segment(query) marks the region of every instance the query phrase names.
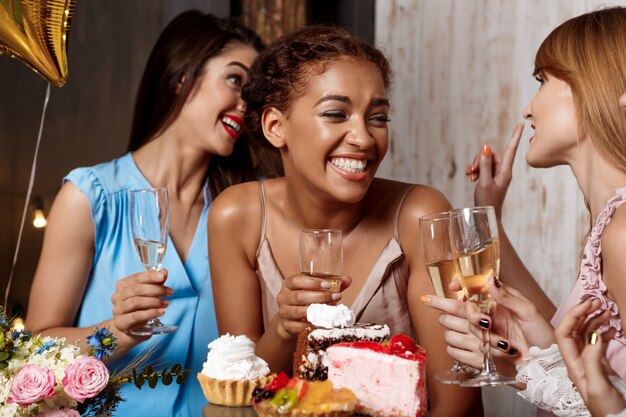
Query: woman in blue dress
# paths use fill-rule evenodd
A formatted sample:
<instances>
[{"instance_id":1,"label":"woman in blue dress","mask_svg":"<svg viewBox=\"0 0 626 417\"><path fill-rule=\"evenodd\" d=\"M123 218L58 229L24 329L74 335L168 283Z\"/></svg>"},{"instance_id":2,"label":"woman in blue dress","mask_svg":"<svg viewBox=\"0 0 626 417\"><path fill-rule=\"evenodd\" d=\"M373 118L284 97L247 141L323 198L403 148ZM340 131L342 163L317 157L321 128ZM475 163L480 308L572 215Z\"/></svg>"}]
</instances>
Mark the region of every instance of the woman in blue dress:
<instances>
[{"instance_id":1,"label":"woman in blue dress","mask_svg":"<svg viewBox=\"0 0 626 417\"><path fill-rule=\"evenodd\" d=\"M208 343L218 336L217 332L207 253L207 212L214 196L231 184L272 174L272 158L257 155L263 151L239 136L242 130L243 106L240 93L252 61L263 48L262 41L254 32L235 23L195 11L188 11L177 16L163 31L152 50L138 91L128 153L118 159L91 167L75 169L67 175L51 209L41 255L31 290L26 324L32 331L82 342L97 327L107 327L119 338L120 350L108 367L113 371L122 369L134 360L147 355L146 362L158 367L179 363L193 374L201 369ZM162 271L146 272L137 255L129 226L128 209L129 189L167 187L170 199L170 234ZM117 415L197 416L206 402L195 377L191 377L183 384L139 390L132 384L124 384L121 394L127 400L119 405ZM161 316L164 322L180 327L173 333L148 337L135 337L128 331L145 323L148 319Z\"/></svg>"}]
</instances>

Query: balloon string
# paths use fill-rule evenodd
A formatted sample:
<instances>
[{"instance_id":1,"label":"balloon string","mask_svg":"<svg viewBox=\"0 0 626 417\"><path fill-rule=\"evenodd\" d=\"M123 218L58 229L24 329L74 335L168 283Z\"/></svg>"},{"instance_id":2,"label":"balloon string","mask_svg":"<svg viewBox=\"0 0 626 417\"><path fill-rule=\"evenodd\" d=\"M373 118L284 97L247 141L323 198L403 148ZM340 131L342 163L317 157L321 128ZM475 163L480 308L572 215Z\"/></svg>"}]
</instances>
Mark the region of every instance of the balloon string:
<instances>
[{"instance_id":1,"label":"balloon string","mask_svg":"<svg viewBox=\"0 0 626 417\"><path fill-rule=\"evenodd\" d=\"M11 286L20 246L26 215L27 214L35 176L37 163L37 159L41 140L45 117L47 107L49 99L51 87L51 83L48 83L45 96L36 145L34 154L26 197L16 246L11 269L5 293L4 302L5 309L7 309L8 298Z\"/></svg>"}]
</instances>

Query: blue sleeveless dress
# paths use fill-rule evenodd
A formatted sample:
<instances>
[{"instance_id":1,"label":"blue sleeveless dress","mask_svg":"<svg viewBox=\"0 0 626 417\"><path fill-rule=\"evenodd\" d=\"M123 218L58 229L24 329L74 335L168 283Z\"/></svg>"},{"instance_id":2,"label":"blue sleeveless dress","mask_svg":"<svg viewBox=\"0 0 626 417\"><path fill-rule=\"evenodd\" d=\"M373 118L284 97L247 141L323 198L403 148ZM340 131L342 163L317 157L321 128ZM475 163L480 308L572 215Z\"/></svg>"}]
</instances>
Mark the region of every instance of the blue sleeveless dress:
<instances>
[{"instance_id":1,"label":"blue sleeveless dress","mask_svg":"<svg viewBox=\"0 0 626 417\"><path fill-rule=\"evenodd\" d=\"M146 385L140 390L132 384L124 384L120 394L127 400L119 405L115 416L198 416L206 402L196 377L206 357L208 343L218 336L208 262L207 217L211 199L207 183L204 190L205 205L186 262L182 262L173 244L168 242L163 265L169 272L166 284L174 290L165 315L161 318L164 323L180 326L176 332L164 335L157 335L138 345L108 366L110 371L120 370L138 357L149 353L147 363L158 369L178 363L190 371L184 384L159 385L153 390ZM88 282L75 325L81 327L96 324L112 317L112 304L111 299L117 280L144 270L135 249L129 224L128 191L132 189L152 187L136 166L130 152L119 159L91 167L78 168L70 172L63 181L70 181L88 198L95 227L95 253Z\"/></svg>"}]
</instances>

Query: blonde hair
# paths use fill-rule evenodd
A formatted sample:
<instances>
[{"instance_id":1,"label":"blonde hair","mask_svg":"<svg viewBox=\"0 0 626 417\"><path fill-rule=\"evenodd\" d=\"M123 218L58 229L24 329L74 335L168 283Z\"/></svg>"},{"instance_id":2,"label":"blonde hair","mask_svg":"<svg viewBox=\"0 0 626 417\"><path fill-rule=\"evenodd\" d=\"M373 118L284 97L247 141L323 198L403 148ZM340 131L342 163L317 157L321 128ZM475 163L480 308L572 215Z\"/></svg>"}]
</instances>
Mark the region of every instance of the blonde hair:
<instances>
[{"instance_id":1,"label":"blonde hair","mask_svg":"<svg viewBox=\"0 0 626 417\"><path fill-rule=\"evenodd\" d=\"M626 173L626 117L618 102L621 95L626 92L626 7L614 7L599 10L570 19L551 32L541 45L536 55L534 73L548 73L568 83L572 90L573 96L582 130L590 137L595 147L614 165Z\"/></svg>"}]
</instances>

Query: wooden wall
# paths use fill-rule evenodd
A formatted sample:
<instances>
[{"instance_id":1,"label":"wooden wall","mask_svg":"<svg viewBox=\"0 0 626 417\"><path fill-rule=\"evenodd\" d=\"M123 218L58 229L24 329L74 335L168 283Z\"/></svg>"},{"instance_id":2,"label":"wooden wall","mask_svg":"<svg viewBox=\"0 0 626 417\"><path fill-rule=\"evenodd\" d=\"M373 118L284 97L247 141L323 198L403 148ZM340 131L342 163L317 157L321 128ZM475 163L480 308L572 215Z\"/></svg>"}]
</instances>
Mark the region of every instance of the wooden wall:
<instances>
[{"instance_id":1,"label":"wooden wall","mask_svg":"<svg viewBox=\"0 0 626 417\"><path fill-rule=\"evenodd\" d=\"M376 42L389 54L395 74L395 86L392 97L392 145L380 175L408 181L428 183L442 190L454 206L472 205L474 189L463 173L483 143L490 143L495 150L502 151L515 124L522 120L522 111L538 89L538 84L531 75L536 50L548 33L566 19L602 6L614 4L626 5L626 1L586 0L471 0L379 0L376 5ZM581 194L568 168L561 167L543 170L529 168L524 159L532 129L527 124L515 161L514 177L504 210L504 223L511 239L528 267L555 303L562 301L567 295L577 275L580 244L588 228L588 221ZM532 408L516 397L511 388L491 388L484 391L487 416L534 416Z\"/></svg>"}]
</instances>

